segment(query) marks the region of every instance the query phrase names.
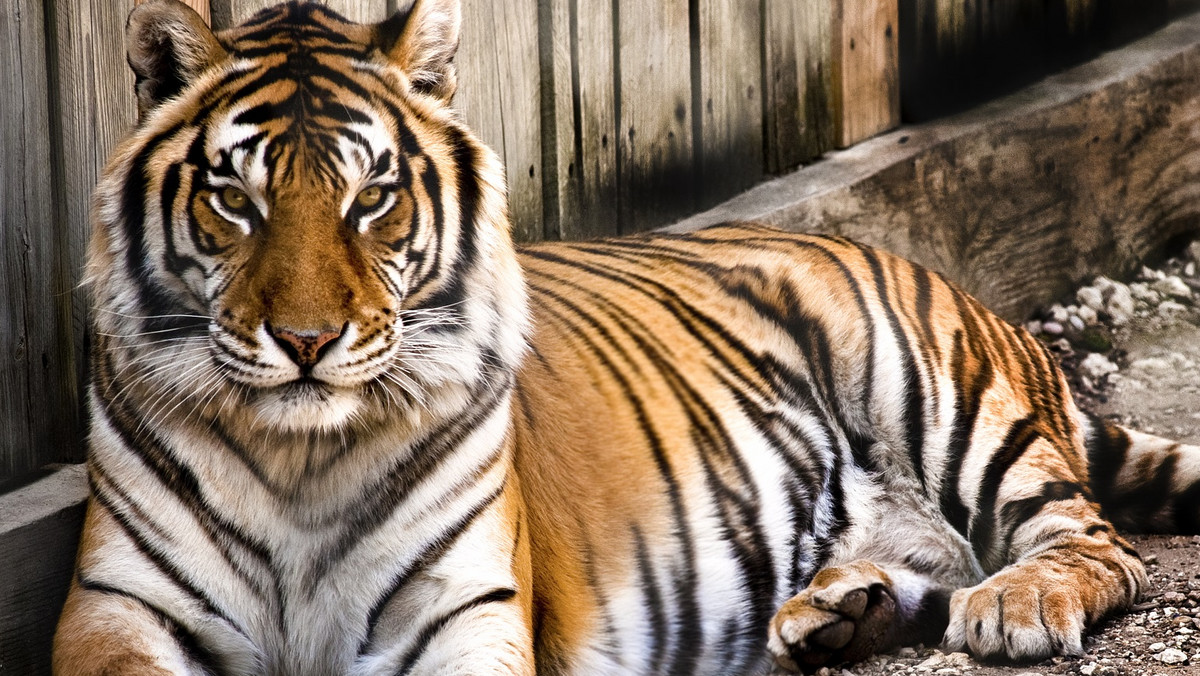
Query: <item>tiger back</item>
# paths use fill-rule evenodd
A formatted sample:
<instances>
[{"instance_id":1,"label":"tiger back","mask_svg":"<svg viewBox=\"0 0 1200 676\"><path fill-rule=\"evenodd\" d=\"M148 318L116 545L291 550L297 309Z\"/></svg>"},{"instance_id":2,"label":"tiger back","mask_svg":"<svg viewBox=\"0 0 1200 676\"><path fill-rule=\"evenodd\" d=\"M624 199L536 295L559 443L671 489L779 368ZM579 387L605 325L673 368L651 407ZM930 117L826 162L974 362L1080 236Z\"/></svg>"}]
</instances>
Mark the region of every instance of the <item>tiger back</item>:
<instances>
[{"instance_id":1,"label":"tiger back","mask_svg":"<svg viewBox=\"0 0 1200 676\"><path fill-rule=\"evenodd\" d=\"M1048 351L933 272L853 242L733 223L686 235L653 234L583 243L512 246L500 162L450 110L460 16L455 0L420 0L380 25L353 25L320 5L287 2L219 35L175 0L149 0L129 17L129 61L137 76L139 125L115 152L98 187L87 278L95 301L88 466L91 497L72 588L54 642L59 674L753 674L777 664L808 671L917 641L937 641L985 658L1027 660L1080 652L1086 628L1135 601L1147 581L1139 558L1110 524L1195 533L1200 516L1200 450L1104 424L1079 413Z\"/></svg>"}]
</instances>

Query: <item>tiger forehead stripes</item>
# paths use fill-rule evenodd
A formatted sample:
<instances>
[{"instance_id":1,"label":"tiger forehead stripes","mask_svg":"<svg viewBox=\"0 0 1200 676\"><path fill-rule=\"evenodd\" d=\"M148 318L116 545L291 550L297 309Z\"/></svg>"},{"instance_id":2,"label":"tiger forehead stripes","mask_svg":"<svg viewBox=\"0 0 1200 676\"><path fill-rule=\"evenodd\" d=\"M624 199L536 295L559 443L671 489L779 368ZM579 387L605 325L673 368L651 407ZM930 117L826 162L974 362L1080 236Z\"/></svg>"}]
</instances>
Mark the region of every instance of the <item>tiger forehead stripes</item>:
<instances>
[{"instance_id":1,"label":"tiger forehead stripes","mask_svg":"<svg viewBox=\"0 0 1200 676\"><path fill-rule=\"evenodd\" d=\"M763 674L774 664L809 671L921 640L991 658L1028 661L1080 651L1085 630L1135 601L1147 582L1141 562L1112 526L1195 533L1200 525L1200 449L1121 429L1079 413L1048 351L934 273L848 240L732 223L687 235L663 234L513 249L500 162L451 111L460 16L457 0L420 0L379 25L353 25L317 4L286 3L217 35L177 0L148 0L129 15L129 62L137 77L139 124L115 153L97 188L88 277L94 300L88 475L92 489L75 576L54 642L58 674L261 674L297 676L400 674Z\"/></svg>"}]
</instances>

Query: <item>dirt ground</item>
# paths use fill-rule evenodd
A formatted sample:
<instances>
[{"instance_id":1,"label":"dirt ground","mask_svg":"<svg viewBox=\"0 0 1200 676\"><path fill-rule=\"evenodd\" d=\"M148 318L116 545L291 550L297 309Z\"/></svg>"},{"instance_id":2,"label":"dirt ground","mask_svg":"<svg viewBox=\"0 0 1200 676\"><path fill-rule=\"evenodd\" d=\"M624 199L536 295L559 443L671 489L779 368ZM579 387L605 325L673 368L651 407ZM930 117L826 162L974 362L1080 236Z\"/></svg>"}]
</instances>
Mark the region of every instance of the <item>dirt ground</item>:
<instances>
[{"instance_id":1,"label":"dirt ground","mask_svg":"<svg viewBox=\"0 0 1200 676\"><path fill-rule=\"evenodd\" d=\"M1167 676L1188 674L1200 676L1200 536L1128 536L1146 561L1152 587L1132 613L1110 619L1087 636L1083 658L1055 658L1032 665L980 664L962 653L945 654L935 646L910 648L842 668L823 670L823 676L880 676L904 674L947 676L1028 676L1057 674L1095 676ZM1200 444L1200 325L1200 292L1187 311L1165 322L1159 316L1143 317L1110 332L1114 349L1106 353L1121 370L1105 377L1103 383L1080 385L1079 373L1069 372L1077 387L1087 390L1077 397L1085 408L1134 428L1183 441ZM1079 354L1065 361L1069 369L1079 362Z\"/></svg>"}]
</instances>

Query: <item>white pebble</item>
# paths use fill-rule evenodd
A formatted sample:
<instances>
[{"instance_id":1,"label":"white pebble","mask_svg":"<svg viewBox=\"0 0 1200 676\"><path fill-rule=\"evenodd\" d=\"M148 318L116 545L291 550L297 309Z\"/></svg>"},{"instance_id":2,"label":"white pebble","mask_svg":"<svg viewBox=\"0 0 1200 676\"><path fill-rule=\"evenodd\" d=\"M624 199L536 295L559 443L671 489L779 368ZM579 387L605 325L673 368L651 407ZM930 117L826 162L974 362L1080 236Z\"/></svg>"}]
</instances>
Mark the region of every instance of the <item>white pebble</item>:
<instances>
[{"instance_id":1,"label":"white pebble","mask_svg":"<svg viewBox=\"0 0 1200 676\"><path fill-rule=\"evenodd\" d=\"M1156 653L1160 652L1166 649L1166 644L1162 642L1157 642L1149 645L1149 650Z\"/></svg>"},{"instance_id":2,"label":"white pebble","mask_svg":"<svg viewBox=\"0 0 1200 676\"><path fill-rule=\"evenodd\" d=\"M1112 362L1103 355L1098 353L1091 353L1079 364L1078 369L1081 374L1095 381L1107 375L1118 371L1118 366Z\"/></svg>"},{"instance_id":3,"label":"white pebble","mask_svg":"<svg viewBox=\"0 0 1200 676\"><path fill-rule=\"evenodd\" d=\"M1195 277L1196 267L1195 262L1188 262L1185 266L1183 271L1185 276L1191 277Z\"/></svg>"},{"instance_id":4,"label":"white pebble","mask_svg":"<svg viewBox=\"0 0 1200 676\"><path fill-rule=\"evenodd\" d=\"M1172 275L1155 282L1151 285L1153 289L1166 296L1170 296L1180 298L1190 298L1192 294L1191 290L1178 276Z\"/></svg>"},{"instance_id":5,"label":"white pebble","mask_svg":"<svg viewBox=\"0 0 1200 676\"><path fill-rule=\"evenodd\" d=\"M1136 282L1129 285L1131 295L1137 300L1147 304L1156 304L1160 298L1158 294L1150 288L1149 284L1140 282Z\"/></svg>"},{"instance_id":6,"label":"white pebble","mask_svg":"<svg viewBox=\"0 0 1200 676\"><path fill-rule=\"evenodd\" d=\"M1098 319L1097 311L1089 306L1085 305L1080 307L1078 313L1078 318L1082 320L1087 325L1092 325L1097 323Z\"/></svg>"},{"instance_id":7,"label":"white pebble","mask_svg":"<svg viewBox=\"0 0 1200 676\"><path fill-rule=\"evenodd\" d=\"M1056 321L1048 321L1043 323L1042 327L1042 331L1046 334L1054 336L1061 335L1064 330L1062 324Z\"/></svg>"},{"instance_id":8,"label":"white pebble","mask_svg":"<svg viewBox=\"0 0 1200 676\"><path fill-rule=\"evenodd\" d=\"M1103 294L1100 289L1089 286L1084 286L1077 290L1076 297L1081 306L1089 308L1095 311L1101 311L1104 307L1104 301Z\"/></svg>"},{"instance_id":9,"label":"white pebble","mask_svg":"<svg viewBox=\"0 0 1200 676\"><path fill-rule=\"evenodd\" d=\"M1195 261L1200 261L1200 240L1196 240L1189 244L1186 253L1188 257Z\"/></svg>"},{"instance_id":10,"label":"white pebble","mask_svg":"<svg viewBox=\"0 0 1200 676\"><path fill-rule=\"evenodd\" d=\"M1130 287L1114 283L1112 290L1106 301L1105 310L1110 317L1114 325L1119 326L1128 322L1134 316L1135 306Z\"/></svg>"},{"instance_id":11,"label":"white pebble","mask_svg":"<svg viewBox=\"0 0 1200 676\"><path fill-rule=\"evenodd\" d=\"M1095 672L1098 667L1097 663L1093 662L1088 664L1080 667L1080 673L1086 676L1092 676Z\"/></svg>"},{"instance_id":12,"label":"white pebble","mask_svg":"<svg viewBox=\"0 0 1200 676\"><path fill-rule=\"evenodd\" d=\"M1025 328L1030 334L1034 335L1038 335L1042 333L1042 329L1043 325L1040 320L1031 320L1025 324Z\"/></svg>"},{"instance_id":13,"label":"white pebble","mask_svg":"<svg viewBox=\"0 0 1200 676\"><path fill-rule=\"evenodd\" d=\"M1167 648L1157 655L1154 658L1168 665L1181 664L1188 660L1187 654L1180 650L1173 648Z\"/></svg>"},{"instance_id":14,"label":"white pebble","mask_svg":"<svg viewBox=\"0 0 1200 676\"><path fill-rule=\"evenodd\" d=\"M1068 321L1070 314L1067 309L1060 304L1053 304L1049 310L1049 316L1054 322L1063 323Z\"/></svg>"},{"instance_id":15,"label":"white pebble","mask_svg":"<svg viewBox=\"0 0 1200 676\"><path fill-rule=\"evenodd\" d=\"M1070 315L1069 322L1072 328L1076 331L1081 331L1085 328L1085 324L1083 319L1076 315Z\"/></svg>"},{"instance_id":16,"label":"white pebble","mask_svg":"<svg viewBox=\"0 0 1200 676\"><path fill-rule=\"evenodd\" d=\"M1158 307L1157 311L1160 316L1167 317L1177 314L1184 313L1187 311L1187 307L1179 303L1172 301L1163 301Z\"/></svg>"}]
</instances>

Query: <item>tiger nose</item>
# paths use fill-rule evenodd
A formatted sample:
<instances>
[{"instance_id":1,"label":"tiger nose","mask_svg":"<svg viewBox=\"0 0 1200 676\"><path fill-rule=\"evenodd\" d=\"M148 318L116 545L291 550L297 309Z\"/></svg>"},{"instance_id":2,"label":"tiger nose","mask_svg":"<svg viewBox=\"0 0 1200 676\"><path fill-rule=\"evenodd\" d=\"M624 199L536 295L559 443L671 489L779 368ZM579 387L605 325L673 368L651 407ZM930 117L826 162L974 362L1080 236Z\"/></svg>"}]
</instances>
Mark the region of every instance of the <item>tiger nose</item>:
<instances>
[{"instance_id":1,"label":"tiger nose","mask_svg":"<svg viewBox=\"0 0 1200 676\"><path fill-rule=\"evenodd\" d=\"M342 335L342 329L300 330L272 326L268 326L268 330L276 342L294 363L305 369L310 369L318 362L331 344Z\"/></svg>"}]
</instances>

